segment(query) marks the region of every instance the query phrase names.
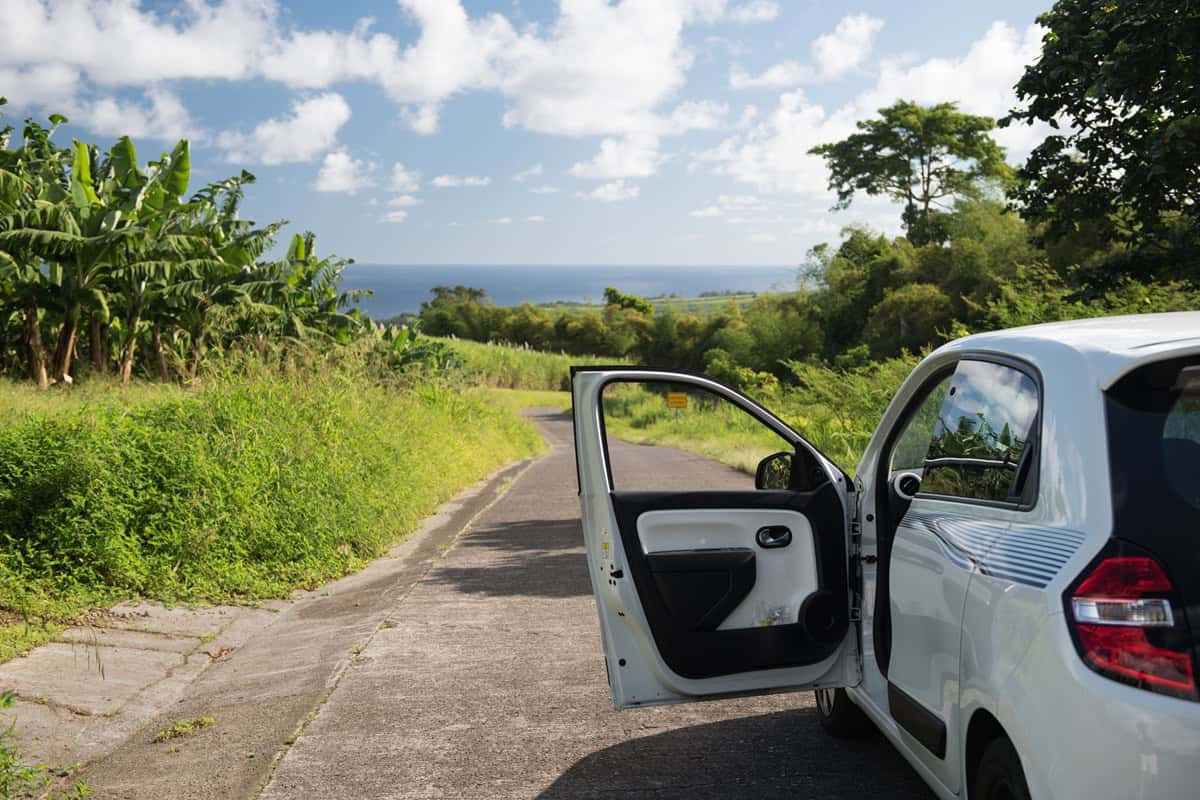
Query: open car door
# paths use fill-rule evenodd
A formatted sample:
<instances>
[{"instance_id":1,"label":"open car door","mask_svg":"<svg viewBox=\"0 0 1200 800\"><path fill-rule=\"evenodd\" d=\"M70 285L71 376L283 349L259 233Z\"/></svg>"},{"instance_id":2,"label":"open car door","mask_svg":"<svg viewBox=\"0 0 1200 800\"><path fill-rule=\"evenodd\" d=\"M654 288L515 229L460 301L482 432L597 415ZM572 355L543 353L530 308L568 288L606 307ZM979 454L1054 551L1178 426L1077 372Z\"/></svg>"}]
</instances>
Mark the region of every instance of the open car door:
<instances>
[{"instance_id":1,"label":"open car door","mask_svg":"<svg viewBox=\"0 0 1200 800\"><path fill-rule=\"evenodd\" d=\"M858 605L850 575L849 480L843 472L770 412L730 387L701 376L677 372L624 367L578 367L572 369L574 432L584 535L614 707L683 703L728 694L853 685L859 681L858 637L850 609ZM653 434L656 440L685 443L686 450L635 445ZM738 471L697 453L719 453L725 462L738 462Z\"/></svg>"}]
</instances>

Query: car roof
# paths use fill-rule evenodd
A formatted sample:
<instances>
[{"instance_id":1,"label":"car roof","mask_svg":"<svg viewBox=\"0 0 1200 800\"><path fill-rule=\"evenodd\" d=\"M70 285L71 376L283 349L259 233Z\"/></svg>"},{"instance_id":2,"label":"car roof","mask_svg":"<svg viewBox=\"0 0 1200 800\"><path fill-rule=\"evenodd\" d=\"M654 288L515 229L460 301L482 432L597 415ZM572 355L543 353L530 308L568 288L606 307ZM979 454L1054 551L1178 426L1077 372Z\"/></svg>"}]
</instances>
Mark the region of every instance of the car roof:
<instances>
[{"instance_id":1,"label":"car roof","mask_svg":"<svg viewBox=\"0 0 1200 800\"><path fill-rule=\"evenodd\" d=\"M1099 387L1106 389L1121 377L1141 364L1174 356L1200 353L1200 311L1104 317L1034 325L972 335L944 345L941 351L981 350L1009 354L1027 359L1044 372L1058 360L1066 358L1082 358L1088 362L1089 372L1095 376Z\"/></svg>"}]
</instances>

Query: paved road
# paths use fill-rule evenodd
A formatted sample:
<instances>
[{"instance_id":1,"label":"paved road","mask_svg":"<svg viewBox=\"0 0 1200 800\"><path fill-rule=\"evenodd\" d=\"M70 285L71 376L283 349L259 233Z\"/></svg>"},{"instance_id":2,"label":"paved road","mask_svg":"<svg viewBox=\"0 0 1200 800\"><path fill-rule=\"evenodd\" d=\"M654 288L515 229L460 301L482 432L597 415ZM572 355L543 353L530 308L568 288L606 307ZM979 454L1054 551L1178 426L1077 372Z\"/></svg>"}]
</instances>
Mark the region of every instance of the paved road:
<instances>
[{"instance_id":1,"label":"paved road","mask_svg":"<svg viewBox=\"0 0 1200 800\"><path fill-rule=\"evenodd\" d=\"M506 494L477 517L468 531L388 614L386 621L342 676L335 689L276 767L263 798L688 798L928 798L933 797L903 760L879 737L849 744L829 740L819 729L809 693L613 712L610 705L580 533L569 420L546 413L537 419L558 449L520 475ZM621 445L620 457L646 480L663 478L714 485L733 477L724 467L672 450Z\"/></svg>"}]
</instances>

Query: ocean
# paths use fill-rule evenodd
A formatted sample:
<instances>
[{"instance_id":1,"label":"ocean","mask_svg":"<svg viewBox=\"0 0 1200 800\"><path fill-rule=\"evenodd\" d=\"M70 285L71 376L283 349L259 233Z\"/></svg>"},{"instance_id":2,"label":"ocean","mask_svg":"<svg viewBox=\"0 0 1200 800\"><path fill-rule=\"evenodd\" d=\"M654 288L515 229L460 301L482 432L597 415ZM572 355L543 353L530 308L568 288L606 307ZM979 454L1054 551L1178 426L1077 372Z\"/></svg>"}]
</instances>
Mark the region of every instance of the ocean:
<instances>
[{"instance_id":1,"label":"ocean","mask_svg":"<svg viewBox=\"0 0 1200 800\"><path fill-rule=\"evenodd\" d=\"M733 266L729 267L647 266L510 266L469 265L454 266L355 264L346 269L343 289L373 289L375 294L358 305L375 319L383 319L406 312L417 312L422 302L430 299L432 287L439 285L461 285L483 289L497 305L513 305L526 302L538 304L558 301L581 302L600 302L606 287L614 286L624 292L648 297L665 295L696 296L702 293L728 291L755 292L792 289L796 284L797 267Z\"/></svg>"}]
</instances>

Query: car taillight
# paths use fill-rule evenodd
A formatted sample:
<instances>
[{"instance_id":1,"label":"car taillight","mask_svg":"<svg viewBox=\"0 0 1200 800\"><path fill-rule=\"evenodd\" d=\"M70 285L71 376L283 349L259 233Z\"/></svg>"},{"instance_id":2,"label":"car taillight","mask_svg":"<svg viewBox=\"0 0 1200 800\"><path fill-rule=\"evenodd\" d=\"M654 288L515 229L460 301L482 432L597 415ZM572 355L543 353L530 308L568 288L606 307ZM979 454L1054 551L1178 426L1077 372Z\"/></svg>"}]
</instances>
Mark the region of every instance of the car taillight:
<instances>
[{"instance_id":1,"label":"car taillight","mask_svg":"<svg viewBox=\"0 0 1200 800\"><path fill-rule=\"evenodd\" d=\"M1151 557L1122 555L1103 558L1070 590L1068 606L1077 644L1084 659L1094 670L1109 677L1148 690L1196 700L1198 696L1190 640L1185 619L1177 619L1170 601L1173 586L1159 563Z\"/></svg>"}]
</instances>

